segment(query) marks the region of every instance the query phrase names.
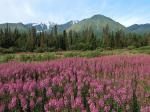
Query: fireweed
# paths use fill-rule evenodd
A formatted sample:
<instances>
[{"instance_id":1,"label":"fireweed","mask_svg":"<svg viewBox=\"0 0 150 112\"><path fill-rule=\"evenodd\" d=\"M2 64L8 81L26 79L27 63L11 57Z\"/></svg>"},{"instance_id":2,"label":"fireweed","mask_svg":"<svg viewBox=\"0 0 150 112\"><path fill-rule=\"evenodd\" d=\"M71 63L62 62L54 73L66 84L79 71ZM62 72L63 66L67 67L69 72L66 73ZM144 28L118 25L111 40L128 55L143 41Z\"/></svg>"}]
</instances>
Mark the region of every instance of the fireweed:
<instances>
[{"instance_id":1,"label":"fireweed","mask_svg":"<svg viewBox=\"0 0 150 112\"><path fill-rule=\"evenodd\" d=\"M24 111L31 112L62 112L60 111L69 112L131 112L139 111L144 112L150 112L150 89L148 90L146 89L150 87L150 56L106 56L102 57L89 59L83 58L71 58L39 63L31 63L11 62L3 64L0 64L0 112L11 112L15 111L20 112Z\"/></svg>"}]
</instances>

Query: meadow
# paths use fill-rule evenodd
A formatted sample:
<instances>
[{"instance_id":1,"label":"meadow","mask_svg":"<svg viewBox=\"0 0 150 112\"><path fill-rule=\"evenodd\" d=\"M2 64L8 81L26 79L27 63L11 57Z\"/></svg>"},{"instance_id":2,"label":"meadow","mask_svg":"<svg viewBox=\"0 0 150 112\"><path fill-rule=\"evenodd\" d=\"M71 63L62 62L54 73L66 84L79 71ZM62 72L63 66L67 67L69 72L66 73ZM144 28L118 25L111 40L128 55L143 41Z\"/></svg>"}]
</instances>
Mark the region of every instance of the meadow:
<instances>
[{"instance_id":1,"label":"meadow","mask_svg":"<svg viewBox=\"0 0 150 112\"><path fill-rule=\"evenodd\" d=\"M11 62L0 65L0 95L1 103L0 111L8 111L17 112L21 111L34 112L73 112L115 112L128 112L132 111L137 112L141 109L141 112L149 112L150 96L150 76L149 78L150 70L150 57L145 55L141 56L107 56L96 58L86 59L88 58L69 58L57 60L38 63L31 63Z\"/></svg>"},{"instance_id":2,"label":"meadow","mask_svg":"<svg viewBox=\"0 0 150 112\"><path fill-rule=\"evenodd\" d=\"M115 0L77 0L73 1L67 0L0 0L0 51L0 112L150 112L150 17L149 9L150 5L150 0Z\"/></svg>"},{"instance_id":3,"label":"meadow","mask_svg":"<svg viewBox=\"0 0 150 112\"><path fill-rule=\"evenodd\" d=\"M0 57L0 112L149 112L150 110L150 58L149 54L150 54L149 46L145 47L137 48L120 49L110 50L99 49L92 51L76 51L56 52L34 53L27 52L11 54L1 54Z\"/></svg>"},{"instance_id":4,"label":"meadow","mask_svg":"<svg viewBox=\"0 0 150 112\"><path fill-rule=\"evenodd\" d=\"M138 53L134 54L137 49L135 50L127 50L103 51L102 50L78 52L69 52L43 53L46 55L40 54L13 54L15 58L9 62L0 64L0 112L24 112L22 111L31 112L141 112L149 112L150 110L150 56L145 54ZM38 56L45 56L41 58ZM138 51L142 49L141 47ZM29 56L28 58L25 56Z\"/></svg>"},{"instance_id":5,"label":"meadow","mask_svg":"<svg viewBox=\"0 0 150 112\"><path fill-rule=\"evenodd\" d=\"M100 48L95 50L83 51L76 51L78 50L72 51L66 51L52 52L36 53L30 52L14 53L7 54L5 53L3 54L2 52L0 55L0 63L6 63L4 62L15 61L28 62L39 61L37 62L46 61L57 59L59 59L71 57L85 57L89 58L96 57L112 55L139 55L143 54L148 55L150 54L150 46L144 46L146 47L134 48L130 47L125 49L120 49L108 50Z\"/></svg>"}]
</instances>

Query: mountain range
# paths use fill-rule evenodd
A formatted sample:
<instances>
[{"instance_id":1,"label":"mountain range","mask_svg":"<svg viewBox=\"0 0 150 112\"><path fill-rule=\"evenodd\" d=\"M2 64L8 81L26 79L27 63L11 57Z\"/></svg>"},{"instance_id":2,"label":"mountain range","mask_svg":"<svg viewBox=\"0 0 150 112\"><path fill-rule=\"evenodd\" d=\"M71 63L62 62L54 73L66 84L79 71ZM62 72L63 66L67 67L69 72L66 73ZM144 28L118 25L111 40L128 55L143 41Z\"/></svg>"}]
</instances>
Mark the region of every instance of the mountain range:
<instances>
[{"instance_id":1,"label":"mountain range","mask_svg":"<svg viewBox=\"0 0 150 112\"><path fill-rule=\"evenodd\" d=\"M141 34L150 33L150 24L140 24L142 25L135 24L128 27L126 27L118 22L117 22L110 18L99 14L100 15L95 15L89 18L83 19L85 20L77 21L70 21L66 23L62 24L57 24L58 30L58 32L63 32L65 30L69 31L70 30L78 32L81 32L86 29L89 28L93 30L95 34L101 34L103 27L104 27L108 24L110 28L111 31L116 31L121 29L128 33L132 33ZM50 32L52 29L56 24L57 23L49 22L47 23L30 23L26 24L20 23L8 23L0 24L0 29L4 29L8 26L11 30L14 30L16 27L19 31L24 32L28 31L31 27L35 27L37 31L38 32L47 31L45 32Z\"/></svg>"},{"instance_id":2,"label":"mountain range","mask_svg":"<svg viewBox=\"0 0 150 112\"><path fill-rule=\"evenodd\" d=\"M76 24L72 25L69 29L66 30L70 30L78 32L84 31L86 29L91 29L93 30L95 34L102 34L102 31L105 26L106 28L107 23L108 24L111 31L116 31L120 29L125 29L125 27L119 23L115 21L110 18L106 17L102 15L95 15L90 18L85 19L81 21Z\"/></svg>"},{"instance_id":3,"label":"mountain range","mask_svg":"<svg viewBox=\"0 0 150 112\"><path fill-rule=\"evenodd\" d=\"M150 24L143 24L137 25L139 24L136 24L132 25L128 27L124 30L126 30L126 32L130 32L138 34L143 34L150 33Z\"/></svg>"}]
</instances>

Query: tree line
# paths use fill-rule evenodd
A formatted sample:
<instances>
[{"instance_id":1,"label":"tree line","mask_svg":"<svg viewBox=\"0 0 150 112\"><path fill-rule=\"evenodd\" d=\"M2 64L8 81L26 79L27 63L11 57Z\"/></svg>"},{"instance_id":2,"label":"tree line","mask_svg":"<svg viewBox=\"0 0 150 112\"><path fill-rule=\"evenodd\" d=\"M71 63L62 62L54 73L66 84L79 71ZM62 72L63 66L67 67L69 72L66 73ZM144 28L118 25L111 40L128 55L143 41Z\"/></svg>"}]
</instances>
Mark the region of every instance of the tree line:
<instances>
[{"instance_id":1,"label":"tree line","mask_svg":"<svg viewBox=\"0 0 150 112\"><path fill-rule=\"evenodd\" d=\"M101 38L98 38L94 33L91 28L88 28L81 32L69 31L64 30L61 34L60 32L59 34L58 29L56 24L53 29L49 32L45 32L45 31L37 33L36 29L33 27L28 31L30 32L20 32L17 28L13 31L7 26L4 30L0 29L0 48L13 49L13 50L22 51L32 51L30 52L37 51L41 52L48 51L57 51L64 50L62 51L71 50L94 50L98 48L104 48L117 49L126 48L130 46L138 47L150 45L150 33L148 34L143 35L139 35L131 33L126 33L122 30L117 30L119 31L113 32L111 31L108 25L106 25L103 29Z\"/></svg>"}]
</instances>

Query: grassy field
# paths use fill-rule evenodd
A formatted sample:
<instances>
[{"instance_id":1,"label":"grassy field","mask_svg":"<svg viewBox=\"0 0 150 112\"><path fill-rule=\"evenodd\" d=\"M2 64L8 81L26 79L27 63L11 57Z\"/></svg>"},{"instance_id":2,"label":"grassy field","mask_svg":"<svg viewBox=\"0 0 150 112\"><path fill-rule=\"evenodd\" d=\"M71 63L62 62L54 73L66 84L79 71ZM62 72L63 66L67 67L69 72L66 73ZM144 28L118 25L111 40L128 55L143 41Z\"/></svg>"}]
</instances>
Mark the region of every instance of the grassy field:
<instances>
[{"instance_id":1,"label":"grassy field","mask_svg":"<svg viewBox=\"0 0 150 112\"><path fill-rule=\"evenodd\" d=\"M150 70L150 46L146 46L148 47L121 49L109 50L99 49L92 51L69 51L55 52L35 53L25 52L13 54L0 54L0 79L3 83L0 83L1 91L0 95L2 96L0 102L2 104L0 112L3 110L11 110L14 112L18 112L29 109L30 112L39 112L43 111L43 108L51 112L56 112L56 109L59 109L59 112L82 112L82 110L87 110L87 112L93 112L91 105L95 108L96 112L108 112L104 110L107 108L112 112L114 110L117 112L149 112L148 109L150 110L150 76L149 78ZM64 104L64 102L70 102L68 95L73 97L73 102L69 104ZM84 58L70 58L72 57L86 57ZM7 92L5 87L8 87ZM93 58L95 57L101 57L99 58ZM83 105L86 103L86 106ZM132 110L136 109L136 111ZM55 61L48 61L53 60ZM13 61L15 62L8 62ZM81 105L74 105L79 104Z\"/></svg>"},{"instance_id":2,"label":"grassy field","mask_svg":"<svg viewBox=\"0 0 150 112\"><path fill-rule=\"evenodd\" d=\"M104 56L97 58L69 58L40 63L34 62L30 63L16 62L12 62L0 64L0 78L1 82L0 85L1 95L0 99L1 108L0 112L44 112L46 109L46 112L150 112L150 76L149 78L150 70L150 59L149 55L134 55L130 56L118 55L113 56ZM69 55L65 52L66 54L59 53L60 56L75 56L73 55Z\"/></svg>"},{"instance_id":3,"label":"grassy field","mask_svg":"<svg viewBox=\"0 0 150 112\"><path fill-rule=\"evenodd\" d=\"M102 56L111 55L133 55L148 54L149 56L150 52L150 46L146 46L146 47L137 48L133 49L123 49L107 50L99 49L92 51L69 51L53 52L37 53L31 53L27 52L23 53L9 54L0 54L0 63L2 63L12 61L21 61L25 62L40 61L45 61L57 59L71 57L85 57L89 58Z\"/></svg>"}]
</instances>

